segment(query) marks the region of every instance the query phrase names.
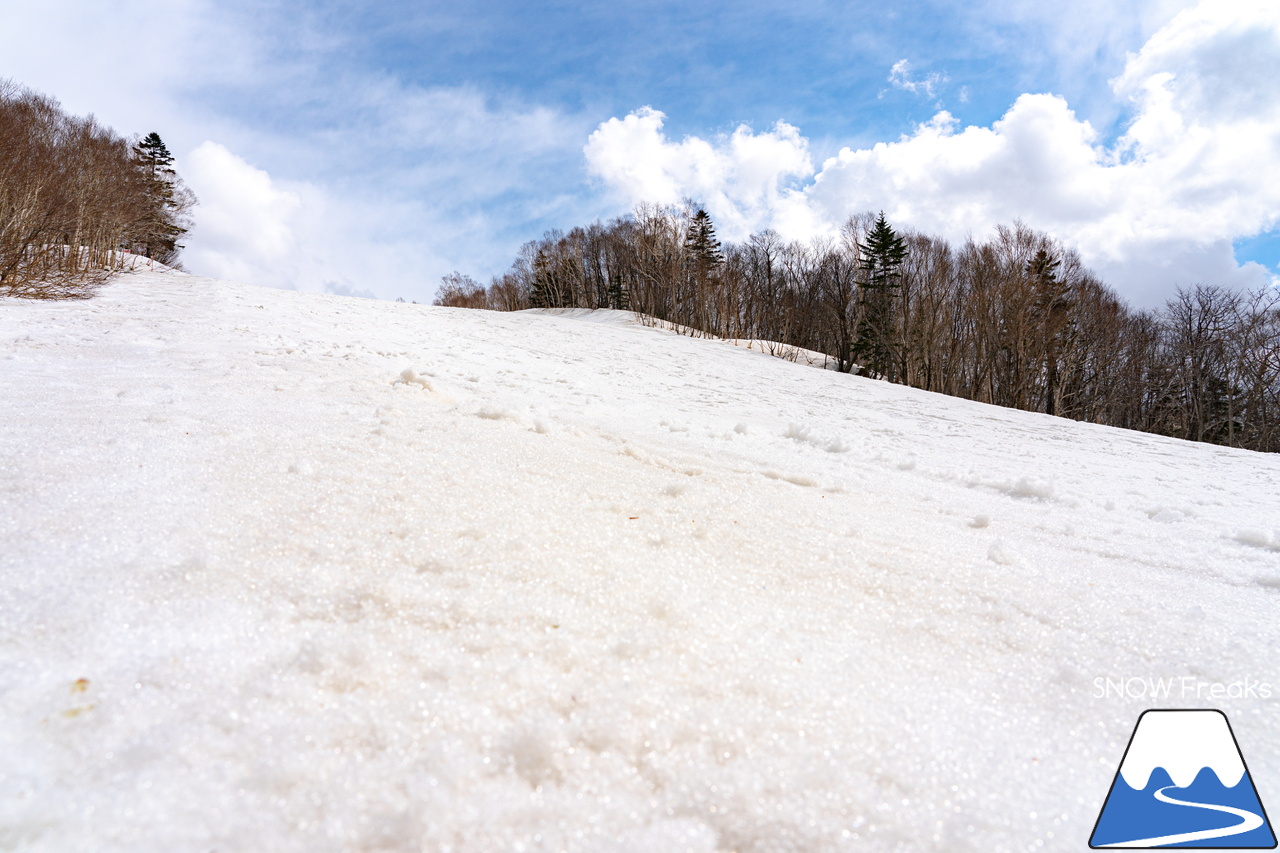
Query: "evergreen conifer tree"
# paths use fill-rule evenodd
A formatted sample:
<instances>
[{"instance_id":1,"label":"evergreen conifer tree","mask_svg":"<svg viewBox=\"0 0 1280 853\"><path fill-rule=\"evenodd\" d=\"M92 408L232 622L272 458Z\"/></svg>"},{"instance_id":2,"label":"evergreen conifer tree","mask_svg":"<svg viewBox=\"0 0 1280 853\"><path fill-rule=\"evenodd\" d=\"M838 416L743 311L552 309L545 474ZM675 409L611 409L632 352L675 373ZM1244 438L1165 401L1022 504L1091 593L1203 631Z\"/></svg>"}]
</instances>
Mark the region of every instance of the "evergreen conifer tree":
<instances>
[{"instance_id":1,"label":"evergreen conifer tree","mask_svg":"<svg viewBox=\"0 0 1280 853\"><path fill-rule=\"evenodd\" d=\"M713 223L708 213L700 207L692 218L686 237L685 248L696 269L703 274L700 278L705 278L705 274L720 265L724 260L720 242L716 237Z\"/></svg>"},{"instance_id":2,"label":"evergreen conifer tree","mask_svg":"<svg viewBox=\"0 0 1280 853\"><path fill-rule=\"evenodd\" d=\"M862 307L853 354L863 365L864 371L884 377L889 375L895 347L893 300L900 288L901 268L907 254L905 243L889 225L882 211L866 237L865 243L858 243L861 276L859 283Z\"/></svg>"},{"instance_id":3,"label":"evergreen conifer tree","mask_svg":"<svg viewBox=\"0 0 1280 853\"><path fill-rule=\"evenodd\" d=\"M175 173L172 168L173 156L157 132L151 132L135 145L135 153L139 162L148 172L152 178L158 179Z\"/></svg>"},{"instance_id":4,"label":"evergreen conifer tree","mask_svg":"<svg viewBox=\"0 0 1280 853\"><path fill-rule=\"evenodd\" d=\"M533 308L544 308L559 307L559 289L556 285L554 266L544 250L539 249L534 260L534 272L530 297L530 303Z\"/></svg>"},{"instance_id":5,"label":"evergreen conifer tree","mask_svg":"<svg viewBox=\"0 0 1280 853\"><path fill-rule=\"evenodd\" d=\"M184 215L195 202L194 197L183 184L172 166L174 158L158 134L152 131L133 146L133 156L148 204L133 236L134 242L144 255L170 264L175 263L181 247L177 242L188 230L185 226Z\"/></svg>"},{"instance_id":6,"label":"evergreen conifer tree","mask_svg":"<svg viewBox=\"0 0 1280 853\"><path fill-rule=\"evenodd\" d=\"M1057 273L1061 260L1042 247L1028 263L1026 272L1034 289L1036 314L1044 337L1043 346L1046 369L1045 380L1045 413L1051 415L1057 414L1058 374L1062 335L1067 324L1070 305L1070 299L1065 284L1058 279Z\"/></svg>"},{"instance_id":7,"label":"evergreen conifer tree","mask_svg":"<svg viewBox=\"0 0 1280 853\"><path fill-rule=\"evenodd\" d=\"M711 322L710 311L713 300L710 292L717 268L723 263L723 256L710 215L700 207L688 223L684 247L684 256L686 272L685 286L677 291L676 314L671 319L693 328L707 330Z\"/></svg>"},{"instance_id":8,"label":"evergreen conifer tree","mask_svg":"<svg viewBox=\"0 0 1280 853\"><path fill-rule=\"evenodd\" d=\"M907 252L904 240L896 234L881 211L864 244L859 244L862 256L862 262L865 278L862 286L871 290L888 291L897 289L900 285L901 272L900 268L905 259Z\"/></svg>"},{"instance_id":9,"label":"evergreen conifer tree","mask_svg":"<svg viewBox=\"0 0 1280 853\"><path fill-rule=\"evenodd\" d=\"M622 275L615 271L611 271L608 287L608 304L610 308L621 310L630 310L629 290L625 287Z\"/></svg>"}]
</instances>

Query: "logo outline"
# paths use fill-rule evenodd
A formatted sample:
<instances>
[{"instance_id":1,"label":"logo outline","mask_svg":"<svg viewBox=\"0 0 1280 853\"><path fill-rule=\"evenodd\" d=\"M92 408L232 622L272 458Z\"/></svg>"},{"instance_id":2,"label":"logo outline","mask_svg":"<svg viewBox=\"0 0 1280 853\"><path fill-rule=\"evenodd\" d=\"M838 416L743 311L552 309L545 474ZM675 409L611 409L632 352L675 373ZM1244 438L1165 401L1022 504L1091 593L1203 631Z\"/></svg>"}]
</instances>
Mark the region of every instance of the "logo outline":
<instances>
[{"instance_id":1,"label":"logo outline","mask_svg":"<svg viewBox=\"0 0 1280 853\"><path fill-rule=\"evenodd\" d=\"M1092 850L1116 849L1121 846L1131 849L1244 849L1275 850L1280 843L1255 784L1252 775L1228 717L1221 709L1181 708L1148 708L1141 713L1136 721L1107 793L1089 836L1088 848ZM1207 712L1217 713L1225 723L1233 745L1244 769L1243 779L1248 780L1257 802L1263 823L1271 832L1273 841L1269 847L1204 847L1176 845L1163 845L1155 847L1129 847L1122 842L1095 845L1094 840L1122 774L1123 768L1137 737L1143 719L1149 713L1181 713L1185 712L1202 713Z\"/></svg>"}]
</instances>

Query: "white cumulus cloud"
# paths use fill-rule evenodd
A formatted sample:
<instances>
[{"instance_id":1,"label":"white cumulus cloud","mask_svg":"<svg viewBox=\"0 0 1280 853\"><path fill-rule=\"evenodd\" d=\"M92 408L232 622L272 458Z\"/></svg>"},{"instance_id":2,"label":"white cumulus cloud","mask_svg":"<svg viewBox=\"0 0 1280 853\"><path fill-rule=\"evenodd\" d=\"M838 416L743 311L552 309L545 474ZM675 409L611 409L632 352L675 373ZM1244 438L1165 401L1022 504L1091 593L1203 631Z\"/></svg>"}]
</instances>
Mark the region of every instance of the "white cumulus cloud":
<instances>
[{"instance_id":1,"label":"white cumulus cloud","mask_svg":"<svg viewBox=\"0 0 1280 853\"><path fill-rule=\"evenodd\" d=\"M1270 230L1280 225L1280 71L1280 6L1269 0L1212 0L1178 14L1131 56L1111 88L1132 115L1123 135L1110 145L1058 95L1025 93L990 127L964 127L944 110L903 138L861 149L845 148L813 171L805 138L785 122L760 135L741 127L727 138L668 140L661 132L663 114L649 109L601 124L585 148L589 169L632 201L694 197L704 202L731 239L756 228L772 227L791 238L832 232L853 212L883 209L893 221L958 240L986 234L998 223L1020 218L1073 244L1122 293L1141 305L1158 304L1176 285L1207 281L1247 287L1267 281L1268 271L1256 264L1237 265L1231 241ZM905 61L893 67L903 81L912 81Z\"/></svg>"},{"instance_id":2,"label":"white cumulus cloud","mask_svg":"<svg viewBox=\"0 0 1280 853\"><path fill-rule=\"evenodd\" d=\"M257 283L263 272L277 267L297 250L293 227L303 202L298 194L278 187L267 172L252 166L220 144L207 140L180 163L187 181L200 199L196 224L185 259L187 265L209 276Z\"/></svg>"},{"instance_id":3,"label":"white cumulus cloud","mask_svg":"<svg viewBox=\"0 0 1280 853\"><path fill-rule=\"evenodd\" d=\"M789 214L808 215L796 193L786 186L791 179L812 176L813 166L807 142L793 126L779 121L772 130L758 134L744 125L713 143L693 136L677 142L669 140L663 132L664 114L647 106L621 119L613 118L601 124L591 135L585 147L589 171L619 191L630 202L676 203L687 197L707 206L717 218L722 236L739 240L761 224Z\"/></svg>"},{"instance_id":4,"label":"white cumulus cloud","mask_svg":"<svg viewBox=\"0 0 1280 853\"><path fill-rule=\"evenodd\" d=\"M322 186L308 182L278 180L218 143L208 140L179 162L180 171L200 200L183 257L184 266L196 274L272 287L389 299L399 294L428 300L439 275L449 268L415 241L394 234L392 224L412 217L417 211L393 200L334 195ZM423 266L442 271L433 276L422 271ZM417 294L412 289L415 281L423 282Z\"/></svg>"}]
</instances>

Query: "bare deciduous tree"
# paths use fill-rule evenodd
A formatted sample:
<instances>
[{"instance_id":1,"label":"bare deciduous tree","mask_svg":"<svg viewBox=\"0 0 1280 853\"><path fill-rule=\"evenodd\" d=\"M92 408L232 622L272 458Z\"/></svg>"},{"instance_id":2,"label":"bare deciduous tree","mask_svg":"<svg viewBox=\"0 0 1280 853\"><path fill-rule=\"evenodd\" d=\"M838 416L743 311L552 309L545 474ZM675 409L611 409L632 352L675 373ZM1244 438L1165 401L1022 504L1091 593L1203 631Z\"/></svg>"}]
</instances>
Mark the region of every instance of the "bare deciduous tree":
<instances>
[{"instance_id":1,"label":"bare deciduous tree","mask_svg":"<svg viewBox=\"0 0 1280 853\"><path fill-rule=\"evenodd\" d=\"M85 296L123 263L127 253L141 242L151 246L162 233L166 239L163 261L172 265L177 262L177 237L186 232L186 214L196 201L166 163L160 173L142 159L141 149L90 117L72 117L63 112L57 101L7 81L0 81L0 236L0 294L43 298Z\"/></svg>"},{"instance_id":2,"label":"bare deciduous tree","mask_svg":"<svg viewBox=\"0 0 1280 853\"><path fill-rule=\"evenodd\" d=\"M876 304L881 359L874 372L882 378L941 393L1098 423L1259 450L1280 451L1280 298L1275 291L1241 294L1208 285L1181 290L1161 312L1135 312L1086 268L1075 251L1017 221L997 228L990 239L953 247L940 238L906 231L893 295ZM523 247L509 271L485 288L461 275L446 278L439 303L513 311L541 304L585 308L623 308L684 333L760 341L767 351L787 358L800 348L826 353L838 370L853 370L860 330L866 328L865 244L877 218L869 213L852 217L840 239L790 244L769 230L723 246L714 263L695 258L710 222L699 222L696 204L681 207L641 205L632 215L564 233L553 231Z\"/></svg>"}]
</instances>

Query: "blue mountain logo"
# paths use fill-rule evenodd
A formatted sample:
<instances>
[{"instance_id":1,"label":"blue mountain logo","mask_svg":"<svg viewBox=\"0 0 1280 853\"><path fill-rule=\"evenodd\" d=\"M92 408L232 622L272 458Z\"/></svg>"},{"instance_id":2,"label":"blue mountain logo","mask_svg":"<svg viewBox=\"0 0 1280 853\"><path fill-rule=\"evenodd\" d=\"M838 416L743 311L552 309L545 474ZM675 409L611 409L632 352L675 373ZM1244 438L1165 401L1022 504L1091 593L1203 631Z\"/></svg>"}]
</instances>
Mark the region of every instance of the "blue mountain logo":
<instances>
[{"instance_id":1,"label":"blue mountain logo","mask_svg":"<svg viewBox=\"0 0 1280 853\"><path fill-rule=\"evenodd\" d=\"M1088 844L1092 848L1201 848L1274 849L1278 844L1225 714L1216 710L1148 710L1140 716Z\"/></svg>"}]
</instances>

